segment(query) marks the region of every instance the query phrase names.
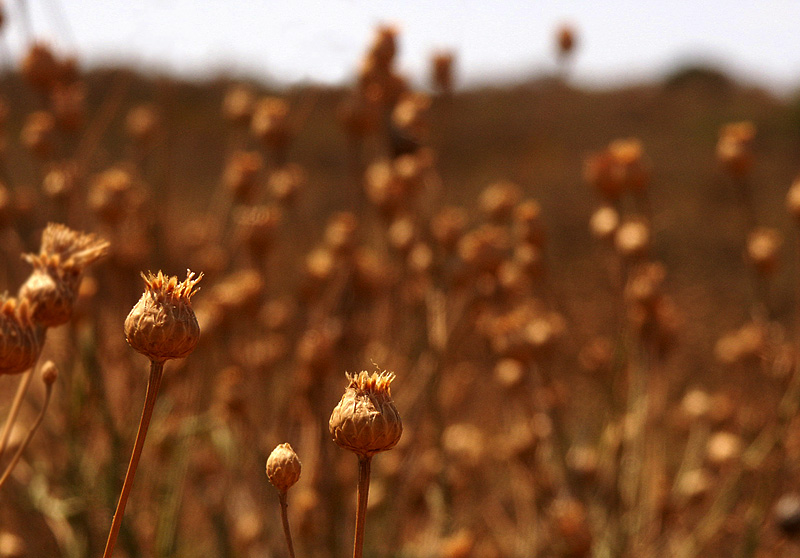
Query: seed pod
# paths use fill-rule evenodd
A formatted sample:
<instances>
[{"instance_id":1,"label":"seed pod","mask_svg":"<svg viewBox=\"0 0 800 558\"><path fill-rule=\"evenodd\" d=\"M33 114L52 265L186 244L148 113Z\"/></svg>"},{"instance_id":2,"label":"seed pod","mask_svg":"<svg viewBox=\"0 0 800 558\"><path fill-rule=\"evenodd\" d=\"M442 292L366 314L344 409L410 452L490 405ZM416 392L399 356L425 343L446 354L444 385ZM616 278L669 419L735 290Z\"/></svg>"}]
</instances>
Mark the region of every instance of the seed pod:
<instances>
[{"instance_id":1,"label":"seed pod","mask_svg":"<svg viewBox=\"0 0 800 558\"><path fill-rule=\"evenodd\" d=\"M255 99L252 90L245 85L234 85L226 94L223 101L222 111L226 119L235 125L246 125L252 116Z\"/></svg>"},{"instance_id":2,"label":"seed pod","mask_svg":"<svg viewBox=\"0 0 800 558\"><path fill-rule=\"evenodd\" d=\"M800 224L800 178L798 176L792 184L787 194L786 201L786 207L791 216Z\"/></svg>"},{"instance_id":3,"label":"seed pod","mask_svg":"<svg viewBox=\"0 0 800 558\"><path fill-rule=\"evenodd\" d=\"M782 239L780 234L777 230L764 227L760 227L751 232L748 237L746 250L747 258L759 273L767 275L775 271L778 265L778 257Z\"/></svg>"},{"instance_id":4,"label":"seed pod","mask_svg":"<svg viewBox=\"0 0 800 558\"><path fill-rule=\"evenodd\" d=\"M452 52L438 52L433 55L432 59L431 80L436 90L440 93L447 95L451 94L453 90L453 68L454 56Z\"/></svg>"},{"instance_id":5,"label":"seed pod","mask_svg":"<svg viewBox=\"0 0 800 558\"><path fill-rule=\"evenodd\" d=\"M774 510L775 519L778 526L783 533L790 537L797 537L800 533L800 496L793 493L787 493L782 496L775 505Z\"/></svg>"},{"instance_id":6,"label":"seed pod","mask_svg":"<svg viewBox=\"0 0 800 558\"><path fill-rule=\"evenodd\" d=\"M46 111L37 111L32 113L27 117L21 133L21 143L25 145L30 151L38 157L45 159L50 156L53 150L53 138L56 122L52 114Z\"/></svg>"},{"instance_id":7,"label":"seed pod","mask_svg":"<svg viewBox=\"0 0 800 558\"><path fill-rule=\"evenodd\" d=\"M33 266L34 270L20 289L19 296L30 303L32 320L43 327L54 327L68 322L71 316L82 274L85 268L98 259L106 255L109 245L107 241L98 238L94 235L78 232L59 224L48 224L43 233L39 255L28 254L23 257Z\"/></svg>"},{"instance_id":8,"label":"seed pod","mask_svg":"<svg viewBox=\"0 0 800 558\"><path fill-rule=\"evenodd\" d=\"M167 277L160 270L157 275L142 276L146 285L145 292L126 318L124 326L127 341L136 350L156 362L163 362L169 359L183 358L189 355L196 347L200 334L200 329L190 301L196 290L194 285L202 279L202 273L195 279L195 274L187 270L187 279L180 283L175 276Z\"/></svg>"},{"instance_id":9,"label":"seed pod","mask_svg":"<svg viewBox=\"0 0 800 558\"><path fill-rule=\"evenodd\" d=\"M223 180L224 184L237 200L241 202L250 200L253 195L256 188L256 180L263 166L263 161L260 155L257 151L236 151L230 157L227 163L224 171Z\"/></svg>"},{"instance_id":10,"label":"seed pod","mask_svg":"<svg viewBox=\"0 0 800 558\"><path fill-rule=\"evenodd\" d=\"M369 374L366 370L358 374L346 374L349 384L341 400L332 413L329 423L329 429L334 441L341 447L354 452L363 458L370 457L377 453L391 449L397 444L402 434L402 423L398 412L390 394L390 384L395 377L393 373L384 372Z\"/></svg>"},{"instance_id":11,"label":"seed pod","mask_svg":"<svg viewBox=\"0 0 800 558\"><path fill-rule=\"evenodd\" d=\"M651 239L650 227L644 220L636 219L632 219L622 223L616 231L615 238L615 246L618 253L625 258L636 259L644 257L648 251Z\"/></svg>"},{"instance_id":12,"label":"seed pod","mask_svg":"<svg viewBox=\"0 0 800 558\"><path fill-rule=\"evenodd\" d=\"M754 123L747 121L728 124L722 127L716 149L717 159L734 178L741 178L747 175L751 169L754 161L752 146L756 131Z\"/></svg>"},{"instance_id":13,"label":"seed pod","mask_svg":"<svg viewBox=\"0 0 800 558\"><path fill-rule=\"evenodd\" d=\"M105 224L116 225L130 208L131 191L133 190L133 178L127 170L120 168L111 168L96 175L92 180L88 197L88 205Z\"/></svg>"},{"instance_id":14,"label":"seed pod","mask_svg":"<svg viewBox=\"0 0 800 558\"><path fill-rule=\"evenodd\" d=\"M16 299L0 295L0 376L18 374L26 371L36 363L42 347L42 330L35 325L31 318L29 303L24 299L18 303Z\"/></svg>"},{"instance_id":15,"label":"seed pod","mask_svg":"<svg viewBox=\"0 0 800 558\"><path fill-rule=\"evenodd\" d=\"M0 534L0 557L5 558L25 558L29 556L27 547L24 540L18 536L8 531L2 531Z\"/></svg>"},{"instance_id":16,"label":"seed pod","mask_svg":"<svg viewBox=\"0 0 800 558\"><path fill-rule=\"evenodd\" d=\"M140 145L146 145L154 139L159 128L159 116L155 108L149 105L140 105L131 109L126 116L125 127L127 135L136 143Z\"/></svg>"},{"instance_id":17,"label":"seed pod","mask_svg":"<svg viewBox=\"0 0 800 558\"><path fill-rule=\"evenodd\" d=\"M568 24L563 24L556 30L556 41L558 57L563 58L569 57L573 53L576 42L576 33L572 26Z\"/></svg>"},{"instance_id":18,"label":"seed pod","mask_svg":"<svg viewBox=\"0 0 800 558\"><path fill-rule=\"evenodd\" d=\"M258 101L255 105L251 122L251 130L254 136L264 144L267 148L277 152L283 152L287 147L292 135L289 123L289 106L285 100L274 97L266 97Z\"/></svg>"},{"instance_id":19,"label":"seed pod","mask_svg":"<svg viewBox=\"0 0 800 558\"><path fill-rule=\"evenodd\" d=\"M271 484L280 492L285 492L299 480L301 473L301 463L297 455L289 443L284 443L277 446L271 453L266 463L266 473Z\"/></svg>"},{"instance_id":20,"label":"seed pod","mask_svg":"<svg viewBox=\"0 0 800 558\"><path fill-rule=\"evenodd\" d=\"M615 208L609 205L602 205L593 213L590 219L589 229L593 236L601 240L613 240L620 223L620 218L619 214Z\"/></svg>"},{"instance_id":21,"label":"seed pod","mask_svg":"<svg viewBox=\"0 0 800 558\"><path fill-rule=\"evenodd\" d=\"M45 91L49 89L58 79L59 69L57 60L49 46L43 43L33 43L22 61L20 71L25 81L31 86L37 89Z\"/></svg>"},{"instance_id":22,"label":"seed pod","mask_svg":"<svg viewBox=\"0 0 800 558\"><path fill-rule=\"evenodd\" d=\"M51 92L51 103L56 125L61 129L67 132L75 132L84 124L86 115L86 108L85 104L86 92L84 84L78 82L65 85L56 85Z\"/></svg>"}]
</instances>

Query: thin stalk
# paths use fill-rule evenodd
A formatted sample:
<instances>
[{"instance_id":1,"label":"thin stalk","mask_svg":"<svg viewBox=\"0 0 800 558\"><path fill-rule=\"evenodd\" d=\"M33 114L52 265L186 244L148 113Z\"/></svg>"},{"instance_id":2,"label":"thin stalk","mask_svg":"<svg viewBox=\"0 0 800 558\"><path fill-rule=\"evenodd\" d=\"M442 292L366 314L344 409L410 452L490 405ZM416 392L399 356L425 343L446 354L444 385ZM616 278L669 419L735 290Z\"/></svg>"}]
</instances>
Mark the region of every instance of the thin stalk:
<instances>
[{"instance_id":1,"label":"thin stalk","mask_svg":"<svg viewBox=\"0 0 800 558\"><path fill-rule=\"evenodd\" d=\"M282 522L290 558L295 558L295 556L288 518L287 510L288 506L287 499L287 491L279 491L279 497L281 512Z\"/></svg>"},{"instance_id":2,"label":"thin stalk","mask_svg":"<svg viewBox=\"0 0 800 558\"><path fill-rule=\"evenodd\" d=\"M362 558L366 516L370 476L371 456L359 456L359 475L357 493L357 504L356 527L354 545L353 558Z\"/></svg>"},{"instance_id":3,"label":"thin stalk","mask_svg":"<svg viewBox=\"0 0 800 558\"><path fill-rule=\"evenodd\" d=\"M124 514L125 507L131 490L146 436L162 377L164 363L151 361L149 381L147 387L145 402L137 433L134 447L125 477L121 493L113 519L103 558L111 558Z\"/></svg>"},{"instance_id":4,"label":"thin stalk","mask_svg":"<svg viewBox=\"0 0 800 558\"><path fill-rule=\"evenodd\" d=\"M1 459L7 445L10 435L11 429L17 418L23 400L33 376L33 370L31 367L22 377L19 384L13 401L4 425L2 433L0 436L0 457Z\"/></svg>"},{"instance_id":5,"label":"thin stalk","mask_svg":"<svg viewBox=\"0 0 800 558\"><path fill-rule=\"evenodd\" d=\"M46 386L46 393L44 402L40 411L34 423L30 429L24 440L11 460L0 478L0 489L10 476L13 470L32 439L36 431L42 422L51 398L52 388L52 384L47 383Z\"/></svg>"}]
</instances>

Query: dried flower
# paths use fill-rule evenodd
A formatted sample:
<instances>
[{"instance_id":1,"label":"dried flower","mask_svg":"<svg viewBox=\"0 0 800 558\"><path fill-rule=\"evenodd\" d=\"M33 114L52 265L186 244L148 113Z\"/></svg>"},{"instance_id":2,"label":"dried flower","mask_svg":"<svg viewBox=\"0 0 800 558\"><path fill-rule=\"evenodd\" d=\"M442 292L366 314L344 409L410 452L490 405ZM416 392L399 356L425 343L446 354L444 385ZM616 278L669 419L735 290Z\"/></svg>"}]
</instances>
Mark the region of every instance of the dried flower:
<instances>
[{"instance_id":1,"label":"dried flower","mask_svg":"<svg viewBox=\"0 0 800 558\"><path fill-rule=\"evenodd\" d=\"M720 136L716 148L717 158L731 175L737 178L741 178L748 174L754 162L754 156L752 150L752 145L756 131L754 123L747 121L724 125L720 131Z\"/></svg>"},{"instance_id":2,"label":"dried flower","mask_svg":"<svg viewBox=\"0 0 800 558\"><path fill-rule=\"evenodd\" d=\"M397 444L402 434L402 423L398 412L390 394L390 385L395 376L392 372L370 373L363 371L357 374L346 374L349 383L341 400L332 413L329 423L329 429L334 441L341 447L354 452L364 459L377 453L391 449Z\"/></svg>"},{"instance_id":3,"label":"dried flower","mask_svg":"<svg viewBox=\"0 0 800 558\"><path fill-rule=\"evenodd\" d=\"M432 59L431 80L435 88L441 93L447 95L452 93L453 89L453 68L454 56L452 52L438 52L433 55Z\"/></svg>"},{"instance_id":4,"label":"dried flower","mask_svg":"<svg viewBox=\"0 0 800 558\"><path fill-rule=\"evenodd\" d=\"M32 273L20 289L20 297L30 302L33 321L45 327L54 327L68 322L71 317L74 303L76 299L82 273L86 267L107 254L109 245L107 241L100 239L94 235L74 231L64 225L51 223L44 229L39 255L30 254L23 256L34 268Z\"/></svg>"},{"instance_id":5,"label":"dried flower","mask_svg":"<svg viewBox=\"0 0 800 558\"><path fill-rule=\"evenodd\" d=\"M0 376L18 374L26 371L36 363L42 347L42 331L33 322L28 301L24 299L18 303L16 299L0 294Z\"/></svg>"},{"instance_id":6,"label":"dried flower","mask_svg":"<svg viewBox=\"0 0 800 558\"><path fill-rule=\"evenodd\" d=\"M297 455L289 443L284 443L277 446L271 453L266 463L266 473L270 482L280 492L285 492L299 480L301 473L301 463Z\"/></svg>"},{"instance_id":7,"label":"dried flower","mask_svg":"<svg viewBox=\"0 0 800 558\"><path fill-rule=\"evenodd\" d=\"M41 158L45 158L49 157L53 150L53 138L56 122L52 114L46 111L37 111L28 115L21 132L21 143L37 156Z\"/></svg>"},{"instance_id":8,"label":"dried flower","mask_svg":"<svg viewBox=\"0 0 800 558\"><path fill-rule=\"evenodd\" d=\"M145 292L126 318L124 327L128 343L136 350L156 362L163 362L169 359L184 358L193 351L199 339L200 329L190 301L196 290L194 285L202 279L202 273L198 276L187 269L187 279L180 283L175 276L166 276L160 271L155 275L143 276L146 286Z\"/></svg>"}]
</instances>

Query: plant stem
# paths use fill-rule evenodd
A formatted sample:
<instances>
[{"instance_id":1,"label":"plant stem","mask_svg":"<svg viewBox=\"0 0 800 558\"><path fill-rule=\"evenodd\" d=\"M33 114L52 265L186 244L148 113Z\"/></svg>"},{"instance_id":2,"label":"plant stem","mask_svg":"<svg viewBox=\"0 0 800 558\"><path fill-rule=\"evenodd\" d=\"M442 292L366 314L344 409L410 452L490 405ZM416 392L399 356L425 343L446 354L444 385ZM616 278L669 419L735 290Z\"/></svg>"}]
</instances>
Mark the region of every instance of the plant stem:
<instances>
[{"instance_id":1,"label":"plant stem","mask_svg":"<svg viewBox=\"0 0 800 558\"><path fill-rule=\"evenodd\" d=\"M362 558L366 516L370 476L371 456L359 456L359 473L357 493L357 504L356 527L354 545L353 558Z\"/></svg>"},{"instance_id":2,"label":"plant stem","mask_svg":"<svg viewBox=\"0 0 800 558\"><path fill-rule=\"evenodd\" d=\"M290 530L287 512L287 491L278 491L281 511L282 522L290 558L295 558L294 550Z\"/></svg>"},{"instance_id":3,"label":"plant stem","mask_svg":"<svg viewBox=\"0 0 800 558\"><path fill-rule=\"evenodd\" d=\"M33 373L32 368L25 372L19 383L16 393L4 425L2 433L0 436L0 457L1 459L7 445L10 435L11 429L18 415L24 397L32 379Z\"/></svg>"},{"instance_id":4,"label":"plant stem","mask_svg":"<svg viewBox=\"0 0 800 558\"><path fill-rule=\"evenodd\" d=\"M34 423L31 427L23 442L7 466L0 479L0 489L10 476L14 468L19 461L24 451L28 446L44 417L51 398L52 390L52 384L46 384L46 393L44 402L40 411Z\"/></svg>"},{"instance_id":5,"label":"plant stem","mask_svg":"<svg viewBox=\"0 0 800 558\"><path fill-rule=\"evenodd\" d=\"M131 490L146 436L162 377L164 363L151 361L149 381L147 387L145 402L137 433L134 447L125 477L121 493L113 519L103 558L111 558L120 528L126 504Z\"/></svg>"}]
</instances>

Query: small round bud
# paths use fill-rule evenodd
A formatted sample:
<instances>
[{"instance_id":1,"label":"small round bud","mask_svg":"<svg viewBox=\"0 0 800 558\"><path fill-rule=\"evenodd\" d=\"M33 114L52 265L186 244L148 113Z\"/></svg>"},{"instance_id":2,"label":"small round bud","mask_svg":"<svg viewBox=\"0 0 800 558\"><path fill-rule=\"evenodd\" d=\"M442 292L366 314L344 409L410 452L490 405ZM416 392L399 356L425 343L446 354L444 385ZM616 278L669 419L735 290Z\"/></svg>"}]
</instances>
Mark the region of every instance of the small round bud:
<instances>
[{"instance_id":1,"label":"small round bud","mask_svg":"<svg viewBox=\"0 0 800 558\"><path fill-rule=\"evenodd\" d=\"M46 385L50 385L54 384L58 377L59 372L55 364L49 359L42 367L41 372L42 380Z\"/></svg>"},{"instance_id":2,"label":"small round bud","mask_svg":"<svg viewBox=\"0 0 800 558\"><path fill-rule=\"evenodd\" d=\"M271 484L280 492L285 492L299 480L301 473L301 463L297 455L289 443L284 443L277 446L271 453L266 463L266 473Z\"/></svg>"},{"instance_id":3,"label":"small round bud","mask_svg":"<svg viewBox=\"0 0 800 558\"><path fill-rule=\"evenodd\" d=\"M391 449L397 444L402 434L402 423L398 412L390 394L390 384L396 375L386 372L370 374L364 371L358 374L347 374L349 384L341 400L332 413L329 423L329 429L334 441L342 448L352 451L362 457L370 457L377 453Z\"/></svg>"},{"instance_id":4,"label":"small round bud","mask_svg":"<svg viewBox=\"0 0 800 558\"><path fill-rule=\"evenodd\" d=\"M800 534L800 497L796 494L789 493L782 496L775 505L774 512L776 522L781 531L786 535L791 537L795 537Z\"/></svg>"},{"instance_id":5,"label":"small round bud","mask_svg":"<svg viewBox=\"0 0 800 558\"><path fill-rule=\"evenodd\" d=\"M193 351L199 339L200 329L190 302L191 297L196 292L195 285L202 278L187 270L187 279L179 283L177 277L166 277L161 271L156 275L143 276L146 286L145 292L126 318L124 326L127 341L134 349L156 362L186 357Z\"/></svg>"}]
</instances>

